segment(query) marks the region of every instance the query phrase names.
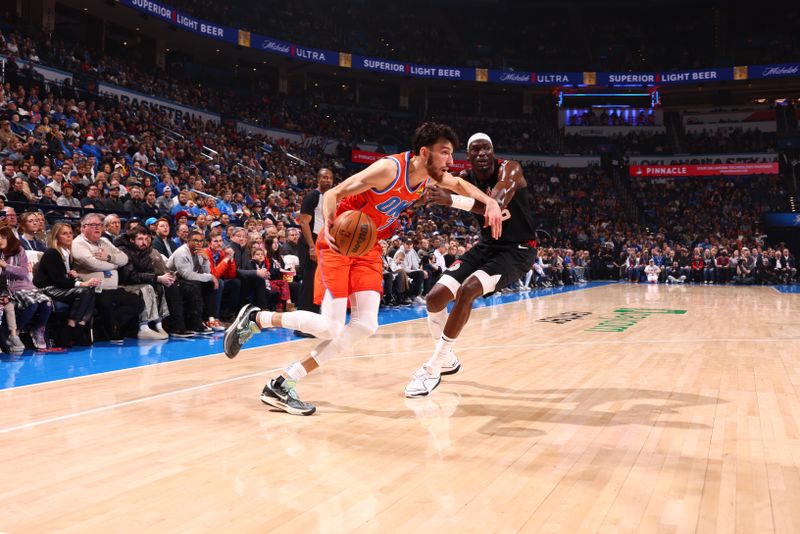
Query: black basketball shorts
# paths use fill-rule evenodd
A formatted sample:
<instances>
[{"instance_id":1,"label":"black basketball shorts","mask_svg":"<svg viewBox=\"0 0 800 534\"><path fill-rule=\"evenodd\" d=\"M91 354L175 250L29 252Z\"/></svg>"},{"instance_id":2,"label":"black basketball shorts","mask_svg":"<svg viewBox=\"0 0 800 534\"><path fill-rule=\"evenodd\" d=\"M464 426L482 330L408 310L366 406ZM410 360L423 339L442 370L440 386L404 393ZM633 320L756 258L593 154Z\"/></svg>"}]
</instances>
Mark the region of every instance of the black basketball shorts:
<instances>
[{"instance_id":1,"label":"black basketball shorts","mask_svg":"<svg viewBox=\"0 0 800 534\"><path fill-rule=\"evenodd\" d=\"M477 271L483 271L491 278L496 281L494 289L499 290L518 280L531 269L535 259L535 253L533 248L526 244L490 244L479 242L460 258L453 263L443 274L453 277L460 285L471 275Z\"/></svg>"}]
</instances>

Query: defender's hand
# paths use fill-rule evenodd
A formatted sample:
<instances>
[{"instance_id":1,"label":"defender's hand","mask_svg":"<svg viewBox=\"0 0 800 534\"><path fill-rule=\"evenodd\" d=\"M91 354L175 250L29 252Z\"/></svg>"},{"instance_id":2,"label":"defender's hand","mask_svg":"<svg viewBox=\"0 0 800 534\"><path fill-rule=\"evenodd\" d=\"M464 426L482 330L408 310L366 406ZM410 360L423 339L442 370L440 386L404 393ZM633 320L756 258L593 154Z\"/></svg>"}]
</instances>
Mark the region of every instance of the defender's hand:
<instances>
[{"instance_id":1,"label":"defender's hand","mask_svg":"<svg viewBox=\"0 0 800 534\"><path fill-rule=\"evenodd\" d=\"M490 199L489 205L487 204L484 216L485 223L483 227L490 226L492 230L492 237L495 239L499 239L502 233L502 225L503 217L498 203L494 199Z\"/></svg>"}]
</instances>

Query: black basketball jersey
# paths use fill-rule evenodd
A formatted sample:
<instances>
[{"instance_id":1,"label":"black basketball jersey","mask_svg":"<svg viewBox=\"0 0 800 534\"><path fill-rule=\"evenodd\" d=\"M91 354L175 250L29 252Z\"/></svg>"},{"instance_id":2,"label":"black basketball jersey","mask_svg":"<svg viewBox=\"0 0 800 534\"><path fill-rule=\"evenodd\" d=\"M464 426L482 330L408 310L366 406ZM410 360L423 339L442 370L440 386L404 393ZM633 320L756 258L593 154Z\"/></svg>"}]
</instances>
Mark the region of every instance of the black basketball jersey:
<instances>
[{"instance_id":1,"label":"black basketball jersey","mask_svg":"<svg viewBox=\"0 0 800 534\"><path fill-rule=\"evenodd\" d=\"M530 202L530 196L527 186L516 190L514 195L506 208L512 216L503 222L501 239L497 240L492 238L491 227L482 228L482 241L487 243L510 244L526 243L530 241L534 241L536 237ZM473 170L469 170L465 179L489 195L497 183L500 170L503 160L495 159L495 166L494 171L485 182L480 182ZM482 226L484 222L484 215L474 214Z\"/></svg>"}]
</instances>

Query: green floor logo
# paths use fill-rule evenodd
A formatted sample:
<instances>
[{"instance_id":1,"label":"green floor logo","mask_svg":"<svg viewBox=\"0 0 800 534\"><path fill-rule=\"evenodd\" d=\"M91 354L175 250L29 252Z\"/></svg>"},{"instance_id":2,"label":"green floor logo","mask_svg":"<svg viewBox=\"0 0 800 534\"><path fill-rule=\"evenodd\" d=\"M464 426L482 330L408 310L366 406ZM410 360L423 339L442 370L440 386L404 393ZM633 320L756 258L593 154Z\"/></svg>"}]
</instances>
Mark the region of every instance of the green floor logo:
<instances>
[{"instance_id":1,"label":"green floor logo","mask_svg":"<svg viewBox=\"0 0 800 534\"><path fill-rule=\"evenodd\" d=\"M602 321L597 325L585 331L595 332L622 332L633 326L651 315L658 314L662 314L679 315L686 314L688 310L657 309L643 308L623 308L614 310L614 316L610 318L601 317Z\"/></svg>"}]
</instances>

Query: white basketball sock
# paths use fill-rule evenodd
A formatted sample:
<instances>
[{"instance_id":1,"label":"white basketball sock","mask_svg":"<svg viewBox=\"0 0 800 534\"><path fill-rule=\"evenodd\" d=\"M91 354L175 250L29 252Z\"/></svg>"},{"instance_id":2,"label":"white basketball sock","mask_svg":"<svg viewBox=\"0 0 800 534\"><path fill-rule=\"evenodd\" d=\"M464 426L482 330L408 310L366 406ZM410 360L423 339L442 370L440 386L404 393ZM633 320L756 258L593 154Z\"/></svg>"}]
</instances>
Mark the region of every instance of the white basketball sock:
<instances>
[{"instance_id":1,"label":"white basketball sock","mask_svg":"<svg viewBox=\"0 0 800 534\"><path fill-rule=\"evenodd\" d=\"M289 378L295 381L298 381L305 377L308 373L300 362L294 362L285 369L284 372Z\"/></svg>"},{"instance_id":2,"label":"white basketball sock","mask_svg":"<svg viewBox=\"0 0 800 534\"><path fill-rule=\"evenodd\" d=\"M263 329L272 327L272 317L274 316L274 312L268 311L261 311L256 313L255 319L259 327Z\"/></svg>"},{"instance_id":3,"label":"white basketball sock","mask_svg":"<svg viewBox=\"0 0 800 534\"><path fill-rule=\"evenodd\" d=\"M432 356L430 358L423 366L433 375L439 375L442 367L451 353L455 339L451 339L443 334L442 335L437 343Z\"/></svg>"}]
</instances>

